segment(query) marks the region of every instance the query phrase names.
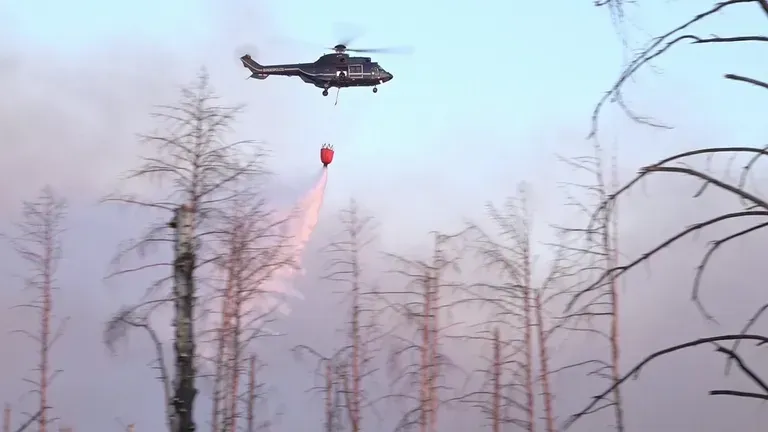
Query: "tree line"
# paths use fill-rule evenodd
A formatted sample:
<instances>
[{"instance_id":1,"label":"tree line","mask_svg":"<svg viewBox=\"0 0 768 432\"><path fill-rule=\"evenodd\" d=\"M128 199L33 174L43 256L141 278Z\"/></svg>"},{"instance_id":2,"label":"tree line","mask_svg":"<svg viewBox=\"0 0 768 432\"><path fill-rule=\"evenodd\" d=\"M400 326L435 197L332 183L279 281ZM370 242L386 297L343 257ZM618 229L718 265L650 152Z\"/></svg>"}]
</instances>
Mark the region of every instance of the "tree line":
<instances>
[{"instance_id":1,"label":"tree line","mask_svg":"<svg viewBox=\"0 0 768 432\"><path fill-rule=\"evenodd\" d=\"M583 327L607 336L606 355L590 362L617 381L618 333L614 308L617 294L615 279L599 287L600 293L562 317L554 311L559 299L574 295L575 281L609 270L615 256L610 211L601 212L595 238L574 227L558 227L562 242L556 246L545 276L535 276L533 227L526 187L522 185L517 193L501 206L488 205L490 227L470 223L459 233L431 233L432 254L416 259L371 250L376 237L376 222L354 199L339 215L343 231L319 253L327 265L323 278L341 294L347 314L343 343L330 353L307 344L294 347L294 355L316 359L325 406L325 431L363 431L374 427L369 414L379 405L403 407L396 431L437 432L441 411L453 406L479 410L487 416L489 429L498 432L512 425L531 431L536 429L539 403L544 406L546 431L554 432L556 419L550 377L553 371L548 341L559 332L580 330L584 322L604 315L610 323L610 333L594 325ZM269 323L281 318L275 313L283 299L267 286L282 271L297 268L288 225L292 217L275 213L261 192L268 172L263 150L256 141L230 141L230 126L243 107L220 106L203 73L195 84L183 90L178 104L161 107L153 116L161 120L162 130L141 136L153 149L126 178L154 186L148 195L111 194L103 202L138 207L169 217L147 228L145 235L122 244L108 278L149 271L162 275L148 287L142 301L119 310L105 328L105 342L111 347L132 329L143 331L155 347L155 365L166 404L166 424L169 431L190 431L200 427L218 432L271 429L272 417L256 416L256 403L269 398L259 370L268 367L258 358ZM25 204L15 243L18 253L32 264L32 280L41 297L31 305L40 315L40 331L19 330L40 344L40 364L36 371L40 412L35 421L42 432L50 422L48 388L54 372L49 353L61 333L52 326L56 269L61 256L67 204L52 188L45 188L38 199ZM459 385L455 377L473 375L452 361L443 347L450 338L457 344L483 344L493 353L474 388ZM600 155L568 162L595 176L594 195L584 209L596 208L610 192L603 178ZM195 403L203 379L212 382L210 419L203 424ZM152 316L163 310L171 311L174 332L171 350L155 328L166 324ZM374 255L391 263L391 281L383 285L368 267ZM487 318L471 324L452 318L459 308L481 308ZM472 260L484 273L471 282L460 274ZM151 250L173 250L172 260L157 259ZM613 398L618 420L621 406L617 389ZM142 258L137 266L129 257L138 255Z\"/></svg>"}]
</instances>

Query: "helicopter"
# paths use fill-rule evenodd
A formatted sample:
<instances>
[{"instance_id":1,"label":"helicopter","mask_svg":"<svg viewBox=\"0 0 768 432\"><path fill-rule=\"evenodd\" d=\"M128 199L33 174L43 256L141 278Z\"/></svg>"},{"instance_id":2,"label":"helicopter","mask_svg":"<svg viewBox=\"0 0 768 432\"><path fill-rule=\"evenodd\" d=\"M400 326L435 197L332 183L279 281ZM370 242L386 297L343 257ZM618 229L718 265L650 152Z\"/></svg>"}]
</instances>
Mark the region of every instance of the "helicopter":
<instances>
[{"instance_id":1,"label":"helicopter","mask_svg":"<svg viewBox=\"0 0 768 432\"><path fill-rule=\"evenodd\" d=\"M248 54L243 55L240 59L244 67L251 72L250 78L265 80L269 75L288 76L298 76L302 81L323 89L322 96L328 96L330 88L365 87L372 87L373 94L378 92L377 86L392 80L393 75L368 57L351 56L346 52L367 53L376 53L393 52L393 49L348 49L345 43L340 43L330 48L334 53L324 55L312 63L283 64L279 65L262 65L258 63Z\"/></svg>"}]
</instances>

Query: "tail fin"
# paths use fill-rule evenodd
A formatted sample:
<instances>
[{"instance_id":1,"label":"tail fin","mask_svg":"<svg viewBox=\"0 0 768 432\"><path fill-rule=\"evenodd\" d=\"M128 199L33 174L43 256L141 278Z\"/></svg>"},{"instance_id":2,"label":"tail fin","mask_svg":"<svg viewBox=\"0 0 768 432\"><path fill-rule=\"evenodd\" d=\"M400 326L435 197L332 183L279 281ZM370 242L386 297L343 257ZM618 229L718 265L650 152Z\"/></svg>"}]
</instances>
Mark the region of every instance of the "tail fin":
<instances>
[{"instance_id":1,"label":"tail fin","mask_svg":"<svg viewBox=\"0 0 768 432\"><path fill-rule=\"evenodd\" d=\"M248 69L255 74L260 73L263 68L263 66L253 60L249 54L244 54L240 59L244 67Z\"/></svg>"}]
</instances>

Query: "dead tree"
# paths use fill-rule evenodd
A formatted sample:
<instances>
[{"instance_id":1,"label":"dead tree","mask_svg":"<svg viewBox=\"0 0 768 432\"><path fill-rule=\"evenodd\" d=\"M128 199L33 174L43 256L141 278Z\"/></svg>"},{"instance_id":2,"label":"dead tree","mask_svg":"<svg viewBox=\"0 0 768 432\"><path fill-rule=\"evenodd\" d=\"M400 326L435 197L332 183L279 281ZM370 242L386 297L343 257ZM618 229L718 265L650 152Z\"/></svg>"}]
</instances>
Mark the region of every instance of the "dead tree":
<instances>
[{"instance_id":1,"label":"dead tree","mask_svg":"<svg viewBox=\"0 0 768 432\"><path fill-rule=\"evenodd\" d=\"M219 258L212 253L208 240L217 231L216 226L222 205L242 192L242 187L264 173L259 146L251 141L229 141L230 126L242 108L217 105L215 95L210 87L207 74L203 72L194 86L183 89L179 103L175 106L161 106L160 111L152 116L160 121L160 131L142 136L143 142L151 147L151 152L142 158L141 166L127 175L129 179L144 181L160 180L150 194L143 196L119 194L108 197L105 201L133 205L156 213L163 223L151 226L145 235L121 248L115 260L117 268L110 276L122 275L141 271L164 270L158 280L147 290L144 301L120 311L107 328L106 342L114 342L114 336L125 333L116 327L137 323L142 329L150 325L148 314L166 305L173 306L175 335L174 348L176 352L173 373L172 389L167 402L170 408L167 422L170 432L190 432L195 430L193 409L196 392L196 330L193 324L198 317L196 307L199 301L208 298L200 285L206 274L205 266ZM153 246L164 245L175 246L175 258L134 265L123 264L128 255L138 253L139 258L146 258ZM170 214L174 218L168 223Z\"/></svg>"},{"instance_id":2,"label":"dead tree","mask_svg":"<svg viewBox=\"0 0 768 432\"><path fill-rule=\"evenodd\" d=\"M530 425L528 421L518 417L518 412L526 413L527 409L525 402L520 401L520 395L524 393L524 376L519 358L523 340L515 340L511 347L509 340L504 340L498 326L489 331L482 329L471 335L460 337L466 345L469 340L482 341L486 347L490 347L491 355L482 359L488 366L477 370L473 372L482 374L483 378L479 387L459 396L449 400L462 403L480 411L486 418L488 428L493 432L500 432L512 425L528 431Z\"/></svg>"},{"instance_id":3,"label":"dead tree","mask_svg":"<svg viewBox=\"0 0 768 432\"><path fill-rule=\"evenodd\" d=\"M350 366L341 364L345 358L345 350L338 350L331 356L325 356L307 345L298 345L291 350L297 359L302 359L308 354L317 360L316 367L314 371L315 378L321 380L308 390L322 394L324 407L324 431L329 432L337 432L344 427L344 412L349 410L345 407L344 382L344 376Z\"/></svg>"},{"instance_id":4,"label":"dead tree","mask_svg":"<svg viewBox=\"0 0 768 432\"><path fill-rule=\"evenodd\" d=\"M358 420L355 416L353 396L350 384L353 367L349 362L351 357L350 352L352 347L346 346L337 350L330 356L325 356L308 345L298 345L291 350L298 359L302 359L308 354L317 361L315 376L322 378L322 384L311 387L309 391L321 392L323 396L325 420L325 430L336 432L343 429L348 424L350 428L359 427L359 423L353 423Z\"/></svg>"},{"instance_id":5,"label":"dead tree","mask_svg":"<svg viewBox=\"0 0 768 432\"><path fill-rule=\"evenodd\" d=\"M558 373L575 368L588 367L587 374L608 380L613 383L620 379L620 322L619 279L613 275L607 278L602 276L617 266L618 248L618 215L617 206L607 206L603 205L618 187L616 183L616 161L614 156L612 173L606 173L604 151L598 140L593 138L593 155L561 160L574 170L576 175L585 175L585 181L566 184L568 199L567 204L578 211L577 216L592 222L587 228L572 225L559 227L562 238L567 238L570 261L575 267L571 285L568 289L570 298L567 302L569 306L566 311L559 319L558 328L574 332L585 332L596 336L606 343L606 352L597 350L595 357L557 368ZM612 408L616 431L623 432L625 427L624 412L620 388L616 386L608 399L604 399L592 414ZM592 286L595 280L599 281L586 297L580 294L584 286Z\"/></svg>"},{"instance_id":6,"label":"dead tree","mask_svg":"<svg viewBox=\"0 0 768 432\"><path fill-rule=\"evenodd\" d=\"M367 401L364 383L364 378L375 372L371 367L376 349L374 345L380 335L375 319L372 299L366 294L373 290L367 286L365 270L362 263L369 246L374 240L375 231L373 218L365 215L354 199L350 201L349 207L341 211L340 218L343 228L339 236L324 249L330 258L324 279L334 282L342 288L344 300L349 306L347 336L349 343L343 350L345 359L342 364L348 366L349 370L345 371L344 376L350 379L343 381L346 410L352 432L360 432L363 428L363 408Z\"/></svg>"},{"instance_id":7,"label":"dead tree","mask_svg":"<svg viewBox=\"0 0 768 432\"><path fill-rule=\"evenodd\" d=\"M488 212L496 230L488 233L478 225L471 225L467 233L472 235L473 250L479 255L488 280L472 285L470 301L490 306L490 320L481 324L480 331L468 338L486 341L494 348L488 369L481 371L488 377L482 388L463 397L483 410L490 419L492 429L511 424L534 432L537 418L536 398L540 395L543 401L543 412L547 432L554 432L554 417L553 396L550 388L549 340L556 327L548 310L552 301L560 292L557 285L566 274L567 267L563 255L564 249L558 247L543 279L536 281L533 268L532 218L530 212L526 185L521 184L516 196L508 198L502 209L489 203ZM506 335L506 339L499 341L500 335ZM540 394L536 389L539 384L541 388ZM538 375L534 372L538 368Z\"/></svg>"},{"instance_id":8,"label":"dead tree","mask_svg":"<svg viewBox=\"0 0 768 432\"><path fill-rule=\"evenodd\" d=\"M46 432L51 419L49 412L51 405L49 398L49 386L61 371L51 366L51 350L62 335L66 324L66 319L57 323L54 311L54 294L59 288L56 284L56 275L62 252L61 245L66 213L66 202L56 195L52 188L46 186L35 201L23 202L22 219L17 225L17 234L11 239L16 252L29 266L29 276L25 278L25 287L35 293L35 298L30 302L17 307L22 308L30 308L38 313L40 326L36 332L21 329L14 332L28 337L33 340L39 350L39 360L34 372L36 377L24 379L35 387L32 391L39 396L39 407L38 428L40 432Z\"/></svg>"},{"instance_id":9,"label":"dead tree","mask_svg":"<svg viewBox=\"0 0 768 432\"><path fill-rule=\"evenodd\" d=\"M321 355L313 348L307 345L301 345L294 348L296 354L309 354L323 362L331 361L337 370L334 376L341 390L342 406L347 421L352 432L358 432L365 430L364 411L372 402L367 391L370 386L365 384L377 370L374 365L375 356L378 351L378 343L382 336L377 320L375 288L370 285L369 277L363 264L372 244L375 240L375 222L373 218L366 215L354 199L341 211L338 218L343 228L323 250L328 257L323 279L331 282L335 288L334 292L340 295L342 305L347 308L347 320L342 331L347 342L329 358Z\"/></svg>"},{"instance_id":10,"label":"dead tree","mask_svg":"<svg viewBox=\"0 0 768 432\"><path fill-rule=\"evenodd\" d=\"M332 361L326 361L324 380L325 416L325 432L337 432L339 427L338 423L339 411L339 385L336 374L337 370Z\"/></svg>"},{"instance_id":11,"label":"dead tree","mask_svg":"<svg viewBox=\"0 0 768 432\"><path fill-rule=\"evenodd\" d=\"M263 415L258 415L257 412L266 412L258 409L259 404L267 401L267 389L264 383L259 381L260 371L266 366L263 362L259 362L257 356L252 354L249 358L248 373L248 382L247 391L244 395L243 399L243 403L246 407L246 430L250 432L265 431L270 429L273 425L272 412L269 416Z\"/></svg>"},{"instance_id":12,"label":"dead tree","mask_svg":"<svg viewBox=\"0 0 768 432\"><path fill-rule=\"evenodd\" d=\"M441 350L442 341L449 336L447 330L458 323L443 323L440 318L448 315L455 303L448 293L460 291L463 284L451 280L451 272L458 274L461 248L451 244L458 241L459 235L448 235L435 233L433 254L428 260L413 260L391 254L387 255L396 262L397 268L392 272L402 277L407 286L401 290L382 290L376 294L386 308L405 320L403 324L389 330L387 336L393 340L388 361L393 378L391 392L386 398L404 401L416 401L416 405L406 410L396 427L396 431L437 432L438 420L440 407L449 400L443 393L454 386L445 380L447 370L461 371Z\"/></svg>"},{"instance_id":13,"label":"dead tree","mask_svg":"<svg viewBox=\"0 0 768 432\"><path fill-rule=\"evenodd\" d=\"M694 274L691 297L694 303L705 319L716 320L700 298L700 287L704 273L721 247L758 232L768 227L768 202L755 193L750 191L747 182L749 172L763 156L768 156L768 150L763 148L731 147L729 148L708 148L686 152L672 156L642 169L638 175L606 200L601 207L612 207L615 201L624 195L642 180L654 174L666 173L674 174L703 182L695 196L696 197L713 188L737 198L742 202L742 206L731 211L696 223L682 229L676 234L660 243L647 252L625 264L614 266L603 273L593 282L576 292L568 306L574 308L581 298L587 297L600 290L605 281L617 278L636 267L650 260L661 251L673 246L681 240L692 236L709 228L717 227L724 228L731 222L731 233L710 242ZM734 156L743 155L748 158L737 181L730 182L718 179L712 175L690 167L696 166L695 158L710 159L717 154ZM714 340L736 340L730 351L718 346L718 351L723 353L738 363L742 362L736 355L740 335L730 335ZM746 334L768 308L767 304L759 307L743 328L742 333ZM624 380L618 380L611 387L611 392L615 391ZM584 416L582 412L573 416L569 424ZM673 352L701 343L684 344ZM740 396L737 392L725 393L717 393ZM653 356L654 358L667 353L663 352ZM594 401L603 401L603 397Z\"/></svg>"},{"instance_id":14,"label":"dead tree","mask_svg":"<svg viewBox=\"0 0 768 432\"><path fill-rule=\"evenodd\" d=\"M223 215L220 239L222 269L225 275L219 294L221 306L219 310L220 322L213 332L216 336L217 351L214 366L214 391L212 409L212 424L215 431L233 432L238 430L238 419L245 415L252 402L242 390L241 379L248 375L249 356L255 349L254 344L257 339L271 335L264 327L273 321L273 313L282 303L281 294L267 289L266 285L282 270L295 269L296 261L285 231L285 219L278 218L265 208L263 201L253 201L255 197L244 195L232 200L231 204Z\"/></svg>"},{"instance_id":15,"label":"dead tree","mask_svg":"<svg viewBox=\"0 0 768 432\"><path fill-rule=\"evenodd\" d=\"M3 432L11 432L12 410L11 405L7 403L6 403L4 408L3 421Z\"/></svg>"},{"instance_id":16,"label":"dead tree","mask_svg":"<svg viewBox=\"0 0 768 432\"><path fill-rule=\"evenodd\" d=\"M660 128L670 127L649 117L638 114L631 109L624 98L624 86L642 69L650 66L650 63L669 52L672 48L686 43L696 45L759 43L768 41L768 37L761 35L745 34L720 37L709 34L696 34L695 27L699 27L711 18L739 7L751 7L754 12L763 15L768 15L768 2L764 0L723 0L719 1L710 1L708 6L702 7L702 11L676 26L665 33L654 38L640 50L623 70L612 86L600 99L592 115L592 128L590 134L590 138L595 136L598 131L599 116L606 103L615 102L628 117L638 123ZM600 0L595 2L596 6L608 7L615 19L622 19L626 0ZM726 79L768 89L768 82L761 80L733 73L728 73L722 76Z\"/></svg>"},{"instance_id":17,"label":"dead tree","mask_svg":"<svg viewBox=\"0 0 768 432\"><path fill-rule=\"evenodd\" d=\"M678 233L639 257L625 264L614 264L595 281L578 290L567 307L572 310L577 307L577 303L599 291L601 287L642 263L648 261L659 252L694 234L715 226L721 227L729 223L745 224L734 228L731 234L711 242L694 276L692 300L706 319L715 320L698 296L702 276L711 259L722 245L735 242L768 226L766 202L746 184L750 172L766 153L766 148L748 147L733 147L728 148L706 148L677 154L641 169L638 176L616 191L603 199L597 211L593 213L588 230L600 225L601 217L615 207L618 197L624 194L643 179L655 173L672 173L703 183L695 198L712 188L741 199L743 206L680 230ZM737 44L768 41L765 36L755 35L704 36L694 33L694 27L700 26L716 15L740 7L750 7L764 15L768 15L768 3L764 0L723 0L706 7L699 13L650 41L648 45L636 55L595 108L592 119L593 124L591 136L597 134L599 114L607 101L616 101L632 120L653 126L666 127L661 124L635 114L627 106L623 97L624 86L631 78L652 61L666 55L670 49L683 43L698 45L725 44ZM730 155L731 161L742 155L746 160L737 181L724 181L696 168L696 156L709 159L722 154ZM739 335L728 335L724 340L736 340L731 350L719 346L717 350L738 363L744 373L760 386L762 382L747 369L736 353ZM762 89L768 89L768 82L728 72L723 78L752 85ZM747 333L768 307L767 305L759 308L745 326L742 333ZM651 355L646 362L661 355L705 342L695 341ZM605 399L601 397L594 399L589 409L572 416L569 425L579 419ZM613 392L621 386L623 379L615 381L606 394ZM711 393L750 397L737 392L724 391ZM611 1L616 5L622 2Z\"/></svg>"}]
</instances>

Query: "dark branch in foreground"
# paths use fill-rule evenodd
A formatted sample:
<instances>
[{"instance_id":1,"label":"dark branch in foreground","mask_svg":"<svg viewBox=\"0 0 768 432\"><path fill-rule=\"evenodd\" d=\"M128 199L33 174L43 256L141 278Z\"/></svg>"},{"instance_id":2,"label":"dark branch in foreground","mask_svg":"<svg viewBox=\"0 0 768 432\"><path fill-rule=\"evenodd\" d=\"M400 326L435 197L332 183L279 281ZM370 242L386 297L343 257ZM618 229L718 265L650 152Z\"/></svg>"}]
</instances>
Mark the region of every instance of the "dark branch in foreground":
<instances>
[{"instance_id":1,"label":"dark branch in foreground","mask_svg":"<svg viewBox=\"0 0 768 432\"><path fill-rule=\"evenodd\" d=\"M637 378L642 368L657 358L682 350L706 344L714 344L725 341L748 340L756 341L760 345L768 343L768 337L759 335L745 334L731 334L698 339L664 349L651 354L634 367L618 381L600 394L593 397L591 402L582 410L576 414L572 415L563 425L562 429L565 430L569 428L577 421L589 412L615 388L622 384L631 378ZM734 360L748 377L766 392L758 398L768 400L768 386L748 368L740 358L731 350L718 346L716 351L725 354ZM729 395L745 397L755 397L749 394L726 390L714 390L709 393L712 395Z\"/></svg>"},{"instance_id":2,"label":"dark branch in foreground","mask_svg":"<svg viewBox=\"0 0 768 432\"><path fill-rule=\"evenodd\" d=\"M697 14L686 21L665 33L652 39L644 49L631 60L621 73L609 90L605 92L597 104L592 115L592 126L588 138L594 137L598 129L598 120L603 107L609 102L615 102L630 119L641 124L659 128L671 129L669 126L656 122L652 119L638 115L629 108L624 100L622 92L624 85L642 68L663 55L673 47L683 42L688 42L695 44L731 43L752 42L767 42L768 38L757 35L744 35L728 37L703 37L683 33L696 25L734 5L740 4L757 3L765 11L768 4L768 0L725 0L712 5L706 10ZM596 6L609 6L612 11L623 11L622 7L616 5L624 5L625 0L597 0ZM758 81L754 82L750 79L727 74L726 78L750 83L759 86L764 86Z\"/></svg>"}]
</instances>

